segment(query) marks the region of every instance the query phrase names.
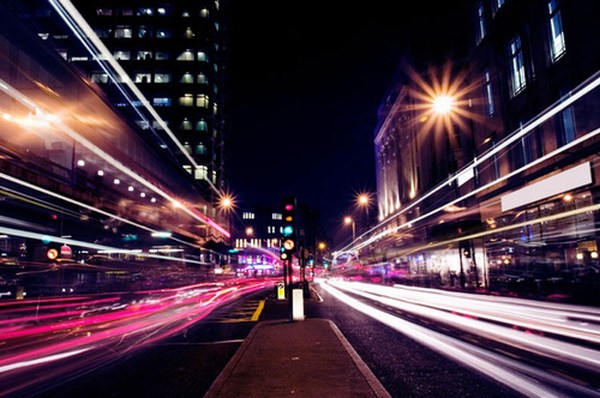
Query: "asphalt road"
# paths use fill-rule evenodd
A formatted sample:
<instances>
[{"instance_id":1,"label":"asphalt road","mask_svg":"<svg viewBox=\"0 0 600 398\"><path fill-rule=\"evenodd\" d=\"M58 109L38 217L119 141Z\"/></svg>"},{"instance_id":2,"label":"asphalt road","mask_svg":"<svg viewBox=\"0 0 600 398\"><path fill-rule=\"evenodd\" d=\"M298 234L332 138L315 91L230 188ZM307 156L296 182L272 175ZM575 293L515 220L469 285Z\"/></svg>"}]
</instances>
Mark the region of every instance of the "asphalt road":
<instances>
[{"instance_id":1,"label":"asphalt road","mask_svg":"<svg viewBox=\"0 0 600 398\"><path fill-rule=\"evenodd\" d=\"M201 397L223 369L256 323L250 320L261 300L267 299L259 320L287 318L289 308L285 302L275 300L274 291L269 290L254 294L217 310L210 316L185 333L129 356L75 380L69 380L37 395L29 393L28 397L34 396L42 398L83 397L89 398L136 397L152 398L157 397ZM516 397L521 396L504 386L461 366L422 346L394 330L349 307L316 287L325 301L310 299L305 300L305 313L307 317L325 318L334 321L346 338L388 391L394 397Z\"/></svg>"},{"instance_id":2,"label":"asphalt road","mask_svg":"<svg viewBox=\"0 0 600 398\"><path fill-rule=\"evenodd\" d=\"M332 320L390 394L394 397L442 397L446 398L457 397L521 397L521 395L503 385L461 366L439 354L416 343L411 339L392 329L349 307L316 287L323 298L322 302L307 303L307 315L326 318Z\"/></svg>"},{"instance_id":3,"label":"asphalt road","mask_svg":"<svg viewBox=\"0 0 600 398\"><path fill-rule=\"evenodd\" d=\"M269 290L256 293L215 310L211 315L184 333L123 358L112 364L95 370L87 375L71 380L62 380L59 385L46 386L46 390L24 392L23 397L58 398L68 397L77 398L129 398L136 397L153 398L178 397L176 398L200 397L204 394L237 350L256 322L250 319L257 309L260 301L273 293Z\"/></svg>"}]
</instances>

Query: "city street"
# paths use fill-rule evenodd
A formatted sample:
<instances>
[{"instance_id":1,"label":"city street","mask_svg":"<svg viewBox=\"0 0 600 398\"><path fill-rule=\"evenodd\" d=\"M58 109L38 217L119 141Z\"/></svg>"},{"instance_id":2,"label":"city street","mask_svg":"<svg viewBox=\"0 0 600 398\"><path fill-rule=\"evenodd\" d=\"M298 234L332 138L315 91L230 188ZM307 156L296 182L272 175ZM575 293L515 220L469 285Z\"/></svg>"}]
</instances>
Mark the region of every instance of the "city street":
<instances>
[{"instance_id":1,"label":"city street","mask_svg":"<svg viewBox=\"0 0 600 398\"><path fill-rule=\"evenodd\" d=\"M452 2L385 2L357 7L341 2L250 2L242 0L4 0L0 2L0 240L0 398L148 398L304 396L353 398L600 397L600 112L600 3L551 0L456 0Z\"/></svg>"},{"instance_id":2,"label":"city street","mask_svg":"<svg viewBox=\"0 0 600 398\"><path fill-rule=\"evenodd\" d=\"M391 396L437 397L442 395L452 397L477 396L501 397L514 396L599 396L597 378L599 315L595 309L514 299L420 289L376 285L352 282L320 280L312 285L311 295L304 301L306 317L332 320ZM257 322L288 319L288 301L277 300L272 286L215 308L207 317L192 324L171 337L155 340L138 349L97 364L84 372L73 369L71 377L43 382L20 392L14 391L10 396L29 396L36 391L43 397L50 398L66 395L98 397L165 396L191 397L206 392ZM251 370L259 376L260 368Z\"/></svg>"}]
</instances>

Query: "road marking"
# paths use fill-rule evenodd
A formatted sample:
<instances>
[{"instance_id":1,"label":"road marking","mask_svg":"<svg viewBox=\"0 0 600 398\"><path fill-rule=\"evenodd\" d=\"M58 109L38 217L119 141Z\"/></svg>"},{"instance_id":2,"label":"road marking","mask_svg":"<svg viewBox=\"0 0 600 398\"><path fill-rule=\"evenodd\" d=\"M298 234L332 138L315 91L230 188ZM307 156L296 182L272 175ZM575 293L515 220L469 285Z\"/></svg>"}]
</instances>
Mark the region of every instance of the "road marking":
<instances>
[{"instance_id":1,"label":"road marking","mask_svg":"<svg viewBox=\"0 0 600 398\"><path fill-rule=\"evenodd\" d=\"M251 318L251 321L258 321L258 319L263 309L265 304L265 300L260 300L260 301L257 308Z\"/></svg>"},{"instance_id":2,"label":"road marking","mask_svg":"<svg viewBox=\"0 0 600 398\"><path fill-rule=\"evenodd\" d=\"M206 321L209 323L230 323L253 322L257 321L264 307L265 300L260 300L257 305L257 300L249 300L236 308L235 311L230 312L225 314L221 314L221 316L216 316Z\"/></svg>"}]
</instances>

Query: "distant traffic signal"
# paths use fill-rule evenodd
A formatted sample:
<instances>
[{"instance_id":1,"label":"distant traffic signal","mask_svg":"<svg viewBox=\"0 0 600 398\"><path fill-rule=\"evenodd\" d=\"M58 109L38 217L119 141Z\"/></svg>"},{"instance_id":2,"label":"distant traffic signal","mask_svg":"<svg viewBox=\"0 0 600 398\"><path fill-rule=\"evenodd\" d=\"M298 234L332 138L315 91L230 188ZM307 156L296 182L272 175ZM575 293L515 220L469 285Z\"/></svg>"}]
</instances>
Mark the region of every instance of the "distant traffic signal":
<instances>
[{"instance_id":1,"label":"distant traffic signal","mask_svg":"<svg viewBox=\"0 0 600 398\"><path fill-rule=\"evenodd\" d=\"M285 197L283 203L283 208L282 217L283 221L282 230L282 235L280 253L281 260L288 260L292 258L296 250L296 199L291 197Z\"/></svg>"}]
</instances>

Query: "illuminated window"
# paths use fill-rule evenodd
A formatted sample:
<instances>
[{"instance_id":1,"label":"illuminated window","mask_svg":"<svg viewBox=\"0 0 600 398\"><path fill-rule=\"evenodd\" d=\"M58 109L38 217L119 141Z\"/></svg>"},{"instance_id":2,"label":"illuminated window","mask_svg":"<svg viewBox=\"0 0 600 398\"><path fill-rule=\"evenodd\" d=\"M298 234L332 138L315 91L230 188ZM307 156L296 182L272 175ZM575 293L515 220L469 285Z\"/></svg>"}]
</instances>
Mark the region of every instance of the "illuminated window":
<instances>
[{"instance_id":1,"label":"illuminated window","mask_svg":"<svg viewBox=\"0 0 600 398\"><path fill-rule=\"evenodd\" d=\"M118 26L115 30L115 38L132 38L132 31L131 27L127 26Z\"/></svg>"},{"instance_id":2,"label":"illuminated window","mask_svg":"<svg viewBox=\"0 0 600 398\"><path fill-rule=\"evenodd\" d=\"M154 77L154 82L159 84L170 83L171 81L171 74L165 73L156 73Z\"/></svg>"},{"instance_id":3,"label":"illuminated window","mask_svg":"<svg viewBox=\"0 0 600 398\"><path fill-rule=\"evenodd\" d=\"M152 28L145 26L140 26L138 29L137 33L137 37L140 38L144 38L151 37L152 35Z\"/></svg>"},{"instance_id":4,"label":"illuminated window","mask_svg":"<svg viewBox=\"0 0 600 398\"><path fill-rule=\"evenodd\" d=\"M152 75L149 73L137 73L135 76L135 83L147 83L151 82Z\"/></svg>"},{"instance_id":5,"label":"illuminated window","mask_svg":"<svg viewBox=\"0 0 600 398\"><path fill-rule=\"evenodd\" d=\"M207 180L208 178L208 167L204 165L201 165L197 167L196 166L194 178L197 180Z\"/></svg>"},{"instance_id":6,"label":"illuminated window","mask_svg":"<svg viewBox=\"0 0 600 398\"><path fill-rule=\"evenodd\" d=\"M115 59L119 61L122 60L130 60L131 58L131 53L130 51L122 50L117 50L116 52L115 50L113 55Z\"/></svg>"},{"instance_id":7,"label":"illuminated window","mask_svg":"<svg viewBox=\"0 0 600 398\"><path fill-rule=\"evenodd\" d=\"M498 11L505 3L505 0L493 0L493 3L494 13Z\"/></svg>"},{"instance_id":8,"label":"illuminated window","mask_svg":"<svg viewBox=\"0 0 600 398\"><path fill-rule=\"evenodd\" d=\"M93 73L91 77L92 82L106 84L108 83L108 74L104 73Z\"/></svg>"},{"instance_id":9,"label":"illuminated window","mask_svg":"<svg viewBox=\"0 0 600 398\"><path fill-rule=\"evenodd\" d=\"M200 11L200 16L206 18L208 18L209 14L209 10L205 8L201 10Z\"/></svg>"},{"instance_id":10,"label":"illuminated window","mask_svg":"<svg viewBox=\"0 0 600 398\"><path fill-rule=\"evenodd\" d=\"M195 148L195 154L198 155L206 155L207 153L207 147L202 143L198 143Z\"/></svg>"},{"instance_id":11,"label":"illuminated window","mask_svg":"<svg viewBox=\"0 0 600 398\"><path fill-rule=\"evenodd\" d=\"M192 130L192 125L191 121L187 118L185 118L182 122L180 126L181 129L184 130ZM191 146L190 149L188 152L191 153Z\"/></svg>"},{"instance_id":12,"label":"illuminated window","mask_svg":"<svg viewBox=\"0 0 600 398\"><path fill-rule=\"evenodd\" d=\"M156 38L162 39L167 38L171 38L172 36L172 31L169 29L158 29L156 33Z\"/></svg>"},{"instance_id":13,"label":"illuminated window","mask_svg":"<svg viewBox=\"0 0 600 398\"><path fill-rule=\"evenodd\" d=\"M149 16L153 15L153 10L150 8L139 8L138 10L137 8L136 15L139 16Z\"/></svg>"},{"instance_id":14,"label":"illuminated window","mask_svg":"<svg viewBox=\"0 0 600 398\"><path fill-rule=\"evenodd\" d=\"M153 98L153 106L158 107L167 107L171 106L171 99L166 97L156 97L158 98Z\"/></svg>"},{"instance_id":15,"label":"illuminated window","mask_svg":"<svg viewBox=\"0 0 600 398\"><path fill-rule=\"evenodd\" d=\"M208 80L206 76L207 75L205 75L201 73L197 75L197 83L204 84L208 84Z\"/></svg>"},{"instance_id":16,"label":"illuminated window","mask_svg":"<svg viewBox=\"0 0 600 398\"><path fill-rule=\"evenodd\" d=\"M255 219L255 213L251 212L243 212L242 217L244 219Z\"/></svg>"},{"instance_id":17,"label":"illuminated window","mask_svg":"<svg viewBox=\"0 0 600 398\"><path fill-rule=\"evenodd\" d=\"M137 60L151 60L152 58L152 53L151 51L143 50L142 51L138 51L136 57Z\"/></svg>"},{"instance_id":18,"label":"illuminated window","mask_svg":"<svg viewBox=\"0 0 600 398\"><path fill-rule=\"evenodd\" d=\"M193 95L191 94L184 94L183 96L179 98L179 105L189 107L193 106Z\"/></svg>"},{"instance_id":19,"label":"illuminated window","mask_svg":"<svg viewBox=\"0 0 600 398\"><path fill-rule=\"evenodd\" d=\"M196 130L199 131L208 131L208 125L206 121L204 120L199 120L196 125Z\"/></svg>"},{"instance_id":20,"label":"illuminated window","mask_svg":"<svg viewBox=\"0 0 600 398\"><path fill-rule=\"evenodd\" d=\"M548 4L550 31L550 40L552 61L554 62L560 58L566 51L561 15L559 7L559 0L550 0Z\"/></svg>"},{"instance_id":21,"label":"illuminated window","mask_svg":"<svg viewBox=\"0 0 600 398\"><path fill-rule=\"evenodd\" d=\"M207 57L206 53L202 52L203 51L198 51L197 54L197 60L200 61L206 62L208 61L208 57Z\"/></svg>"},{"instance_id":22,"label":"illuminated window","mask_svg":"<svg viewBox=\"0 0 600 398\"><path fill-rule=\"evenodd\" d=\"M180 61L194 61L194 56L193 51L188 49L189 50L186 50L177 57L177 60Z\"/></svg>"},{"instance_id":23,"label":"illuminated window","mask_svg":"<svg viewBox=\"0 0 600 398\"><path fill-rule=\"evenodd\" d=\"M217 103L213 103L213 113L215 116L218 112L218 107Z\"/></svg>"},{"instance_id":24,"label":"illuminated window","mask_svg":"<svg viewBox=\"0 0 600 398\"><path fill-rule=\"evenodd\" d=\"M193 75L190 73L185 73L182 77L180 81L182 83L190 84L194 83Z\"/></svg>"},{"instance_id":25,"label":"illuminated window","mask_svg":"<svg viewBox=\"0 0 600 398\"><path fill-rule=\"evenodd\" d=\"M188 38L190 39L194 37L195 35L192 30L192 29L188 27L185 31L184 34L184 38Z\"/></svg>"},{"instance_id":26,"label":"illuminated window","mask_svg":"<svg viewBox=\"0 0 600 398\"><path fill-rule=\"evenodd\" d=\"M141 128L141 129L146 130L150 127L150 125L149 121L145 120L138 120L134 122Z\"/></svg>"},{"instance_id":27,"label":"illuminated window","mask_svg":"<svg viewBox=\"0 0 600 398\"><path fill-rule=\"evenodd\" d=\"M494 104L492 86L491 79L489 71L486 70L484 74L484 83L486 99L488 115L491 116L495 113L495 109Z\"/></svg>"},{"instance_id":28,"label":"illuminated window","mask_svg":"<svg viewBox=\"0 0 600 398\"><path fill-rule=\"evenodd\" d=\"M477 33L477 42L479 42L484 38L486 34L485 17L483 3L478 3L477 6L477 17L478 23L477 28L478 26Z\"/></svg>"},{"instance_id":29,"label":"illuminated window","mask_svg":"<svg viewBox=\"0 0 600 398\"><path fill-rule=\"evenodd\" d=\"M557 132L558 136L558 145L561 146L571 142L576 139L576 131L575 118L573 106L569 106L562 111L559 115L559 120Z\"/></svg>"},{"instance_id":30,"label":"illuminated window","mask_svg":"<svg viewBox=\"0 0 600 398\"><path fill-rule=\"evenodd\" d=\"M511 40L509 48L510 58L510 63L512 91L512 95L514 96L518 94L526 87L525 64L524 65L523 50L521 44L521 40L519 34Z\"/></svg>"},{"instance_id":31,"label":"illuminated window","mask_svg":"<svg viewBox=\"0 0 600 398\"><path fill-rule=\"evenodd\" d=\"M282 220L282 213L272 213L272 219L275 220Z\"/></svg>"},{"instance_id":32,"label":"illuminated window","mask_svg":"<svg viewBox=\"0 0 600 398\"><path fill-rule=\"evenodd\" d=\"M209 97L205 94L198 94L196 97L196 106L199 107L208 108L209 106Z\"/></svg>"}]
</instances>

